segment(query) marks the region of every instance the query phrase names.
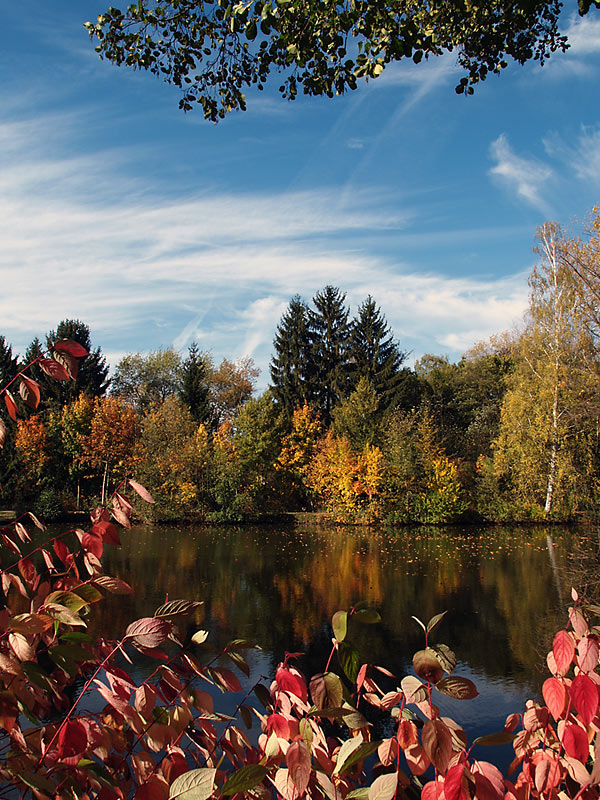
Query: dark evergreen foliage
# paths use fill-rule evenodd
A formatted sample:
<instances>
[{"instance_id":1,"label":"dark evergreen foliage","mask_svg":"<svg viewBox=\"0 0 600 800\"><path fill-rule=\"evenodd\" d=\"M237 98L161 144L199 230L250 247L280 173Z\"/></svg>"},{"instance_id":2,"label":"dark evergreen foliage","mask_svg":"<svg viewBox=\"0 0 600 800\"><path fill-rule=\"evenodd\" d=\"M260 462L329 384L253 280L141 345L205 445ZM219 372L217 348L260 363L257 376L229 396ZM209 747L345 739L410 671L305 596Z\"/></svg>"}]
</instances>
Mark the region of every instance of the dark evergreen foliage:
<instances>
[{"instance_id":1,"label":"dark evergreen foliage","mask_svg":"<svg viewBox=\"0 0 600 800\"><path fill-rule=\"evenodd\" d=\"M78 359L78 373L75 381L57 381L50 378L37 366L33 366L31 374L41 385L44 409L58 409L71 402L83 393L91 397L99 397L105 395L110 383L108 366L100 348L92 349L90 330L86 324L79 320L65 319L58 324L57 328L46 335L46 347L43 347L37 336L30 345L26 353L23 365L29 363L44 352L50 350L57 340L68 339L79 343L88 351L89 355Z\"/></svg>"},{"instance_id":2,"label":"dark evergreen foliage","mask_svg":"<svg viewBox=\"0 0 600 800\"><path fill-rule=\"evenodd\" d=\"M188 406L195 421L210 426L211 416L211 408L209 400L210 385L209 387L207 362L199 350L196 342L192 342L188 350L188 356L182 364L181 375L180 399Z\"/></svg>"},{"instance_id":3,"label":"dark evergreen foliage","mask_svg":"<svg viewBox=\"0 0 600 800\"><path fill-rule=\"evenodd\" d=\"M406 357L406 353L402 351L395 340L383 315L370 294L359 308L357 317L352 323L349 350L349 357L351 364L353 389L362 377L368 379L377 397L380 411L395 405L402 382L401 366Z\"/></svg>"},{"instance_id":4,"label":"dark evergreen foliage","mask_svg":"<svg viewBox=\"0 0 600 800\"><path fill-rule=\"evenodd\" d=\"M350 329L348 318L349 311L345 304L346 295L336 287L327 286L313 297L314 309L309 310L311 353L314 363L315 397L325 425L330 424L334 407L350 393L349 339Z\"/></svg>"},{"instance_id":5,"label":"dark evergreen foliage","mask_svg":"<svg viewBox=\"0 0 600 800\"><path fill-rule=\"evenodd\" d=\"M296 294L291 300L279 323L273 343L274 351L270 366L270 370L273 394L279 404L289 417L297 409L313 399L313 363L309 325L309 313L307 304Z\"/></svg>"}]
</instances>

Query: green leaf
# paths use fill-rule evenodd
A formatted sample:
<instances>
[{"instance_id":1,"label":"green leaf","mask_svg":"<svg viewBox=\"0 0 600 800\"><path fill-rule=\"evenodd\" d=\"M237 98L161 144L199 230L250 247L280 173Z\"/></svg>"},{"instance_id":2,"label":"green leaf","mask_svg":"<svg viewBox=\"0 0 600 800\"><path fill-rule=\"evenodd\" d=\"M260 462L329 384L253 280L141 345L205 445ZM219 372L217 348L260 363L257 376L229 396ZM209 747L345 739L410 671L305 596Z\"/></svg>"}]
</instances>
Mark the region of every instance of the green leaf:
<instances>
[{"instance_id":1,"label":"green leaf","mask_svg":"<svg viewBox=\"0 0 600 800\"><path fill-rule=\"evenodd\" d=\"M31 682L43 690L47 690L49 689L54 692L56 691L56 685L52 678L35 662L30 661L21 662L21 667Z\"/></svg>"},{"instance_id":2,"label":"green leaf","mask_svg":"<svg viewBox=\"0 0 600 800\"><path fill-rule=\"evenodd\" d=\"M226 654L241 671L249 678L250 670L249 666L246 661L241 654L235 651L228 651Z\"/></svg>"},{"instance_id":3,"label":"green leaf","mask_svg":"<svg viewBox=\"0 0 600 800\"><path fill-rule=\"evenodd\" d=\"M371 608L365 608L354 611L353 618L358 622L365 624L375 624L381 622L381 616L375 609Z\"/></svg>"},{"instance_id":4,"label":"green leaf","mask_svg":"<svg viewBox=\"0 0 600 800\"><path fill-rule=\"evenodd\" d=\"M242 718L247 729L249 730L252 728L253 720L252 715L250 709L247 705L242 704L239 708Z\"/></svg>"},{"instance_id":5,"label":"green leaf","mask_svg":"<svg viewBox=\"0 0 600 800\"><path fill-rule=\"evenodd\" d=\"M93 584L84 584L74 589L72 591L88 603L93 603L104 599L104 597Z\"/></svg>"},{"instance_id":6,"label":"green leaf","mask_svg":"<svg viewBox=\"0 0 600 800\"><path fill-rule=\"evenodd\" d=\"M368 800L369 792L369 787L362 787L349 792L346 796L346 800Z\"/></svg>"},{"instance_id":7,"label":"green leaf","mask_svg":"<svg viewBox=\"0 0 600 800\"><path fill-rule=\"evenodd\" d=\"M332 625L334 636L338 642L343 642L347 633L347 611L339 610L332 615Z\"/></svg>"},{"instance_id":8,"label":"green leaf","mask_svg":"<svg viewBox=\"0 0 600 800\"><path fill-rule=\"evenodd\" d=\"M427 624L426 629L426 633L430 634L438 627L445 615L446 615L447 611L435 615L431 618Z\"/></svg>"},{"instance_id":9,"label":"green leaf","mask_svg":"<svg viewBox=\"0 0 600 800\"><path fill-rule=\"evenodd\" d=\"M356 764L376 751L381 743L381 740L373 742L364 742L351 752L338 769L337 763L334 773L340 775L352 768ZM340 748L340 753L342 752Z\"/></svg>"},{"instance_id":10,"label":"green leaf","mask_svg":"<svg viewBox=\"0 0 600 800\"><path fill-rule=\"evenodd\" d=\"M273 708L273 701L270 694L268 690L264 685L259 683L254 688L254 693L259 701L267 711Z\"/></svg>"},{"instance_id":11,"label":"green leaf","mask_svg":"<svg viewBox=\"0 0 600 800\"><path fill-rule=\"evenodd\" d=\"M61 591L50 593L45 599L45 604L52 603L65 607L70 611L76 614L81 609L88 604L84 598L73 592Z\"/></svg>"},{"instance_id":12,"label":"green leaf","mask_svg":"<svg viewBox=\"0 0 600 800\"><path fill-rule=\"evenodd\" d=\"M75 631L68 631L60 636L60 641L75 642L93 642L94 638L89 634L83 632Z\"/></svg>"},{"instance_id":13,"label":"green leaf","mask_svg":"<svg viewBox=\"0 0 600 800\"><path fill-rule=\"evenodd\" d=\"M515 733L508 731L504 731L482 736L475 739L472 744L477 745L491 746L507 744L511 742L515 739L516 735Z\"/></svg>"},{"instance_id":14,"label":"green leaf","mask_svg":"<svg viewBox=\"0 0 600 800\"><path fill-rule=\"evenodd\" d=\"M56 785L54 784L44 776L33 773L25 772L23 773L16 773L16 775L21 781L34 790L39 790L54 797L56 790Z\"/></svg>"},{"instance_id":15,"label":"green leaf","mask_svg":"<svg viewBox=\"0 0 600 800\"><path fill-rule=\"evenodd\" d=\"M358 652L354 646L348 642L343 641L339 644L337 653L339 663L348 679L353 683L355 683L361 665Z\"/></svg>"},{"instance_id":16,"label":"green leaf","mask_svg":"<svg viewBox=\"0 0 600 800\"><path fill-rule=\"evenodd\" d=\"M170 787L169 794L169 800L203 800L207 800L212 794L216 769L212 768L198 768L184 773L178 776L173 782Z\"/></svg>"},{"instance_id":17,"label":"green leaf","mask_svg":"<svg viewBox=\"0 0 600 800\"><path fill-rule=\"evenodd\" d=\"M222 790L222 796L229 796L249 790L261 782L268 773L268 769L264 766L257 764L250 764L244 766L231 775L227 780Z\"/></svg>"}]
</instances>

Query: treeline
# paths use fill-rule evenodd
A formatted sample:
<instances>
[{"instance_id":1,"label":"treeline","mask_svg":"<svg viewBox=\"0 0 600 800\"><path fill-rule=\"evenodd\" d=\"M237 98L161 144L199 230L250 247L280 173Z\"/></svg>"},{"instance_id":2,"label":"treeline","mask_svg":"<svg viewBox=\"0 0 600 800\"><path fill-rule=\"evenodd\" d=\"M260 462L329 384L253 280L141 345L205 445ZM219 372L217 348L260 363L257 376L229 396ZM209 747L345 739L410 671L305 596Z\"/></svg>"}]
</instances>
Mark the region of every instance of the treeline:
<instances>
[{"instance_id":1,"label":"treeline","mask_svg":"<svg viewBox=\"0 0 600 800\"><path fill-rule=\"evenodd\" d=\"M600 217L596 212L583 236L570 237L557 225L547 224L538 231L538 263L530 277L530 304L521 330L479 343L454 364L443 356L425 355L412 369L374 299L368 296L351 319L344 292L328 285L308 303L298 296L292 298L275 332L270 388L258 397L253 397L258 371L251 359L215 362L193 344L184 359L172 349L123 357L108 388L108 371L100 350L92 350L88 328L79 321L65 321L46 339L72 338L91 352L82 362L75 383L55 383L42 373L32 375L44 385L45 406L30 415L23 403L22 418L12 430L14 448L3 449L3 504L32 505L47 516L100 497L107 483L127 473L137 476L155 495L158 519L198 518L236 520L301 509L321 511L338 520L436 523L461 519L502 520L564 519L597 509L600 472L600 355L598 350L600 282ZM0 339L0 374L3 386L20 367L6 342ZM34 360L42 346L34 341L23 361Z\"/></svg>"}]
</instances>

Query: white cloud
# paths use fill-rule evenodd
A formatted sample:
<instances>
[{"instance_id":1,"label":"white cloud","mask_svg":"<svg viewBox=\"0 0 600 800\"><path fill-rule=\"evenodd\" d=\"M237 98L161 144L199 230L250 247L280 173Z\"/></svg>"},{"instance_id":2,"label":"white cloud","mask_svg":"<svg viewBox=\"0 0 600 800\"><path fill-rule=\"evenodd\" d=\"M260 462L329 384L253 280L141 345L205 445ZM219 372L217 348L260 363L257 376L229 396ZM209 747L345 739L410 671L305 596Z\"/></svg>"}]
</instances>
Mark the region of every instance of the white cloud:
<instances>
[{"instance_id":1,"label":"white cloud","mask_svg":"<svg viewBox=\"0 0 600 800\"><path fill-rule=\"evenodd\" d=\"M593 12L583 17L573 15L565 32L567 36L570 47L568 51L568 55L587 55L600 52L600 20Z\"/></svg>"},{"instance_id":2,"label":"white cloud","mask_svg":"<svg viewBox=\"0 0 600 800\"><path fill-rule=\"evenodd\" d=\"M496 164L490 169L489 174L496 178L519 198L545 214L550 212L551 206L544 197L544 188L554 175L550 167L536 160L523 158L516 155L510 146L505 134L501 134L490 146L490 153Z\"/></svg>"},{"instance_id":3,"label":"white cloud","mask_svg":"<svg viewBox=\"0 0 600 800\"><path fill-rule=\"evenodd\" d=\"M183 351L193 340L219 358L252 355L262 369L261 386L268 382L268 364L275 327L292 294L301 293L307 301L328 282L346 289L353 310L370 292L380 304L403 347L418 355L441 346L456 355L476 338L485 337L510 325L523 309L526 298L525 280L459 280L440 275L423 275L413 263L375 253L367 242L385 231L415 246L414 209L397 209L381 191L367 188L352 193L351 203L344 205L335 187L292 192L230 193L205 190L186 197L161 197L123 174L124 152L67 157L58 152L47 158L39 134L44 120L22 126L0 126L0 141L7 145L0 157L10 152L8 168L0 172L0 270L3 290L0 299L1 331L21 354L35 335L42 335L61 319L79 317L91 326L94 344L100 344L113 365L128 351L147 351L171 345ZM499 233L487 230L439 231L428 228L425 241L469 241Z\"/></svg>"}]
</instances>

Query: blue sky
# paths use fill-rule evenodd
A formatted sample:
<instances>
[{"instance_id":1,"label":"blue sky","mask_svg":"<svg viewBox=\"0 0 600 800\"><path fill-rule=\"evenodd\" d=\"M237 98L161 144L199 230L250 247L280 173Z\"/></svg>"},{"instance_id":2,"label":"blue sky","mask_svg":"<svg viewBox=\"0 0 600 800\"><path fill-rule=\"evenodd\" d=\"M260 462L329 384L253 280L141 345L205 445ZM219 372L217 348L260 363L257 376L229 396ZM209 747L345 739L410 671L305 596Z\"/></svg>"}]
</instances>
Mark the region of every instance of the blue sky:
<instances>
[{"instance_id":1,"label":"blue sky","mask_svg":"<svg viewBox=\"0 0 600 800\"><path fill-rule=\"evenodd\" d=\"M341 287L353 312L369 292L377 300L411 362L427 351L458 358L472 343L518 324L527 302L527 275L535 259L532 251L536 227L550 218L567 225L599 203L600 173L600 14L592 10L583 22L575 14L575 2L569 0L564 21L574 47L565 55L556 54L546 66L512 67L481 85L472 98L457 97L453 89L461 74L452 54L417 66L401 63L352 94L333 100L303 99L287 104L274 92L248 93L248 110L213 126L197 111L185 115L178 110L179 91L146 74L130 72L99 60L82 24L106 9L100 0L23 1L3 6L0 34L0 204L1 332L19 353L65 317L84 319L113 367L124 353L172 346L184 352L193 339L216 358L252 356L262 371L260 386L266 386L274 328L293 293L309 299L327 283Z\"/></svg>"}]
</instances>

